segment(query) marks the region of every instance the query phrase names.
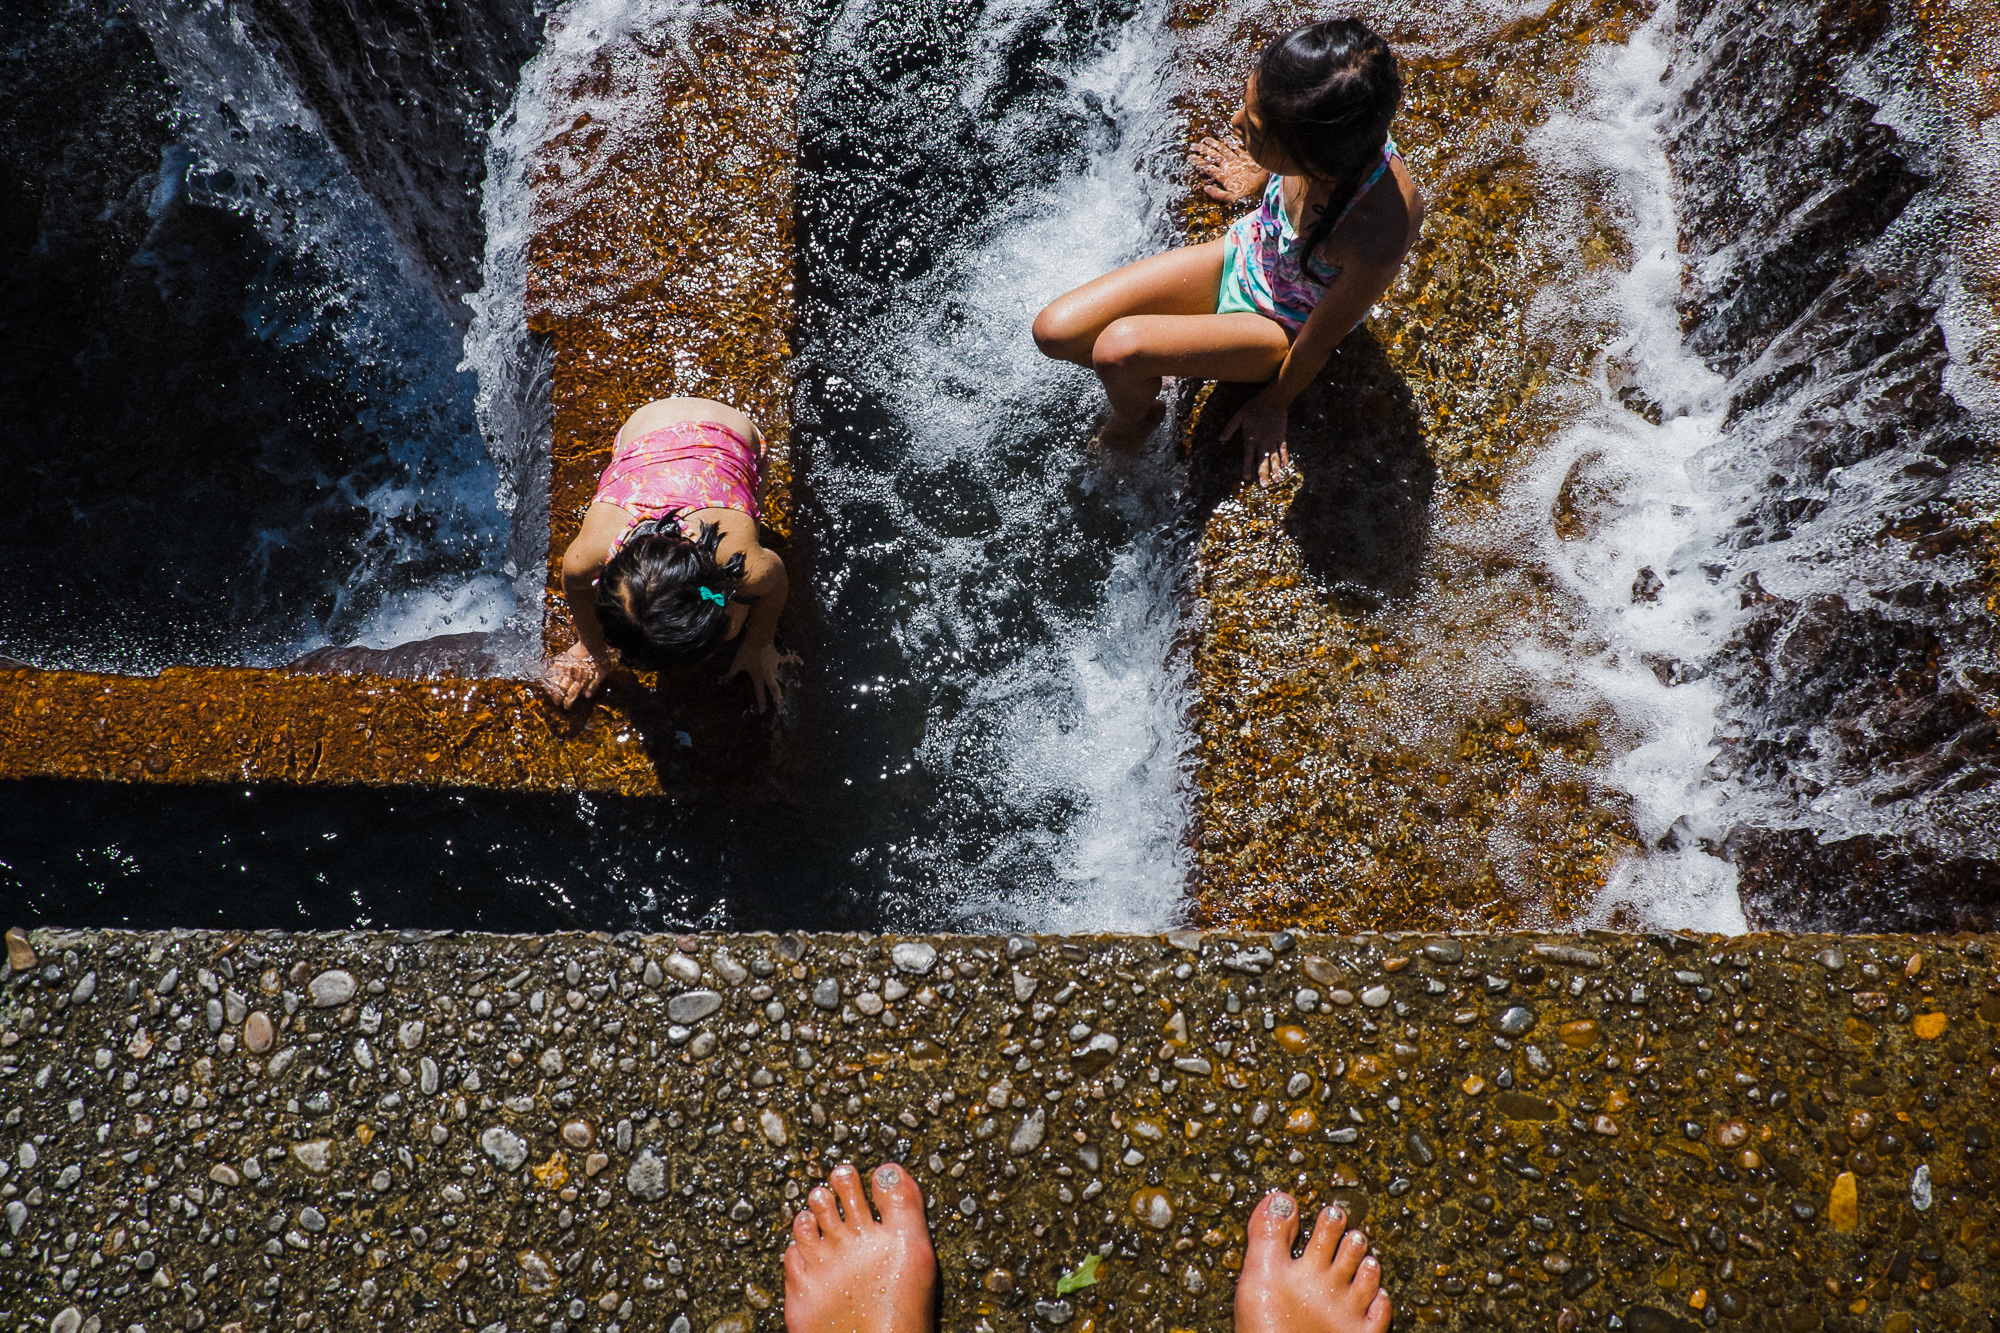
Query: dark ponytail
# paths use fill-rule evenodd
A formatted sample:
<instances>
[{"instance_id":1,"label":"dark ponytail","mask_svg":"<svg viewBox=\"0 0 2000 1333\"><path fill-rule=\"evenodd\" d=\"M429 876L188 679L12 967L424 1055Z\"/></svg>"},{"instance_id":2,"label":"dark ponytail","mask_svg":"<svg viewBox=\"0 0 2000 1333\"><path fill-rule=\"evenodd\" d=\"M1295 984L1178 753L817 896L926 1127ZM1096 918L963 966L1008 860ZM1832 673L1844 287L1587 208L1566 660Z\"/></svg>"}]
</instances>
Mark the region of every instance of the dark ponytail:
<instances>
[{"instance_id":1,"label":"dark ponytail","mask_svg":"<svg viewBox=\"0 0 2000 1333\"><path fill-rule=\"evenodd\" d=\"M737 592L745 576L744 554L738 551L725 565L715 559L722 532L715 523L702 523L698 539L690 539L680 530L677 512L638 525L601 573L594 606L606 640L631 665L647 668L694 662L709 656L728 633L727 600L754 601Z\"/></svg>"},{"instance_id":2,"label":"dark ponytail","mask_svg":"<svg viewBox=\"0 0 2000 1333\"><path fill-rule=\"evenodd\" d=\"M1396 58L1386 42L1356 18L1311 24L1274 40L1263 52L1257 71L1255 111L1260 133L1274 141L1306 175L1334 186L1327 203L1302 231L1301 270L1312 276L1307 260L1325 239L1385 150L1390 123L1400 103L1401 83Z\"/></svg>"}]
</instances>

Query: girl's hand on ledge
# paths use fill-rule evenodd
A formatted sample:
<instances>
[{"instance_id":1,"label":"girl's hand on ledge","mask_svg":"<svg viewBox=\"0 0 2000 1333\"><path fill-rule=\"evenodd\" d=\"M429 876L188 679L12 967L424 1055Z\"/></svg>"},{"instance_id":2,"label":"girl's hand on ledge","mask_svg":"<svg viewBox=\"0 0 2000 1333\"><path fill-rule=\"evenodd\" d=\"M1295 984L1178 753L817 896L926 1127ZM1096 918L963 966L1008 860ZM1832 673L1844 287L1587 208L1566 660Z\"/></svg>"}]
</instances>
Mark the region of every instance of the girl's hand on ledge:
<instances>
[{"instance_id":1,"label":"girl's hand on ledge","mask_svg":"<svg viewBox=\"0 0 2000 1333\"><path fill-rule=\"evenodd\" d=\"M1239 202L1254 197L1264 189L1269 179L1269 172L1257 164L1240 144L1220 140L1212 136L1201 139L1191 150L1189 161L1196 171L1209 179L1202 187L1210 197L1227 202Z\"/></svg>"},{"instance_id":2,"label":"girl's hand on ledge","mask_svg":"<svg viewBox=\"0 0 2000 1333\"><path fill-rule=\"evenodd\" d=\"M1288 409L1260 404L1254 399L1238 410L1225 427L1221 438L1225 442L1240 429L1244 442L1243 480L1246 485L1255 477L1261 487L1269 487L1273 481L1290 464L1286 442Z\"/></svg>"},{"instance_id":3,"label":"girl's hand on ledge","mask_svg":"<svg viewBox=\"0 0 2000 1333\"><path fill-rule=\"evenodd\" d=\"M580 643L549 661L538 684L563 708L570 708L581 698L595 697L611 674L611 664L600 661Z\"/></svg>"},{"instance_id":4,"label":"girl's hand on ledge","mask_svg":"<svg viewBox=\"0 0 2000 1333\"><path fill-rule=\"evenodd\" d=\"M758 713L764 713L768 699L773 707L782 702L782 692L777 669L782 664L802 665L802 659L795 653L780 653L772 642L754 646L746 643L738 652L730 669L719 680L725 683L739 673L747 674L753 686Z\"/></svg>"}]
</instances>

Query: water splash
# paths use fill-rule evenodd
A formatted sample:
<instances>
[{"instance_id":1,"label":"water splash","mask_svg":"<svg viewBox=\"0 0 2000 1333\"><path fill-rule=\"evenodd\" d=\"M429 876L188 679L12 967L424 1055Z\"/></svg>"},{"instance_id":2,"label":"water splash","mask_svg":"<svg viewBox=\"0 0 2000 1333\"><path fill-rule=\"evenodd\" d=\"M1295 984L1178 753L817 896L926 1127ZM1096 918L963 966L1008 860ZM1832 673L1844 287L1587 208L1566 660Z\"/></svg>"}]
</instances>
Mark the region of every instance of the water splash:
<instances>
[{"instance_id":1,"label":"water splash","mask_svg":"<svg viewBox=\"0 0 2000 1333\"><path fill-rule=\"evenodd\" d=\"M867 710L875 772L857 779L910 806L903 837L856 855L879 879L893 915L970 927L1068 930L1159 927L1176 918L1187 873L1187 671L1176 648L1188 530L1166 462L1148 458L1122 478L1107 477L1083 449L1102 393L1088 373L1043 360L1027 335L1035 311L1064 290L1169 242L1165 206L1176 188L1158 168L1172 121L1164 72L1171 47L1155 8L1085 8L1022 2L985 10L946 59L912 71L902 57L940 27L937 14L850 4L830 26L805 108L816 193L805 202L811 251L802 423L815 436L808 476L825 524L815 594L842 635L887 634L840 663L854 711ZM852 96L871 85L890 92L872 106ZM890 198L914 172L929 183Z\"/></svg>"},{"instance_id":2,"label":"water splash","mask_svg":"<svg viewBox=\"0 0 2000 1333\"><path fill-rule=\"evenodd\" d=\"M298 257L297 272L314 278L247 293L244 318L256 336L308 356L305 372L347 387L353 400L367 403L361 424L386 449L387 479L331 479L322 510L287 519L301 531L335 512L357 509L366 517L345 568L326 569L330 609L301 624L251 627L255 660L278 661L331 640L381 646L409 637L496 627L513 608L501 567L505 520L497 500L493 466L474 423L472 378L456 371L461 345L458 316L435 273L398 240L384 213L343 160L315 114L237 10L216 0L155 0L134 10L179 94L180 143L167 149L152 203L155 215L181 197L245 215L280 254ZM282 525L267 532L266 543L282 547L298 534ZM331 352L313 352L321 325L331 330Z\"/></svg>"}]
</instances>

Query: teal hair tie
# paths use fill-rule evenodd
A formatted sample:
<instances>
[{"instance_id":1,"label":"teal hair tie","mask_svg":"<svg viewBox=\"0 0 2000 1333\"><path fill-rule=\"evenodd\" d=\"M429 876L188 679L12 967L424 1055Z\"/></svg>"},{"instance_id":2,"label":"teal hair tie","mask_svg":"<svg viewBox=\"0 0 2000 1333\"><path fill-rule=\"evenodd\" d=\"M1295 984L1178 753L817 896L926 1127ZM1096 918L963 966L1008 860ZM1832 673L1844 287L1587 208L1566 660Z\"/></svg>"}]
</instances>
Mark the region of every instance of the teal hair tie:
<instances>
[{"instance_id":1,"label":"teal hair tie","mask_svg":"<svg viewBox=\"0 0 2000 1333\"><path fill-rule=\"evenodd\" d=\"M719 607L726 607L726 597L705 587L699 587L700 599L712 601Z\"/></svg>"}]
</instances>

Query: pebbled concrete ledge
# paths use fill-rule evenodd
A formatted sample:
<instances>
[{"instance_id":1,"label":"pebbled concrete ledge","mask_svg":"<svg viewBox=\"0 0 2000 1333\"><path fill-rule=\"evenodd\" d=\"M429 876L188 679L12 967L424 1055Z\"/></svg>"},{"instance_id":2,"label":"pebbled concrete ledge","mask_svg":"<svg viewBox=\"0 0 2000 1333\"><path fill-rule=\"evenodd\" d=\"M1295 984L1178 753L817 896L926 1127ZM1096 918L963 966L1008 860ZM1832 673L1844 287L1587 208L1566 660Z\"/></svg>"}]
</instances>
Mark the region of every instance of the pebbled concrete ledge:
<instances>
[{"instance_id":1,"label":"pebbled concrete ledge","mask_svg":"<svg viewBox=\"0 0 2000 1333\"><path fill-rule=\"evenodd\" d=\"M1379 1241L1402 1309L1398 1325L1537 1329L1978 1330L1994 1329L1993 1091L2000 1078L2000 938L1222 935L977 938L322 935L36 931L14 940L0 988L0 1329L369 1328L746 1332L781 1327L779 1259L793 1202L838 1159L902 1158L927 1190L944 1272L946 1330L1225 1328L1245 1215L1259 1191L1286 1183L1311 1206L1341 1198ZM1058 1277L1099 1253L1096 1284L1057 1298Z\"/></svg>"}]
</instances>

